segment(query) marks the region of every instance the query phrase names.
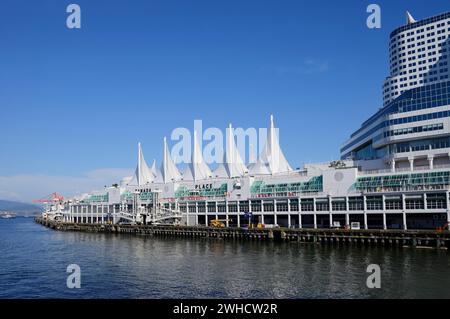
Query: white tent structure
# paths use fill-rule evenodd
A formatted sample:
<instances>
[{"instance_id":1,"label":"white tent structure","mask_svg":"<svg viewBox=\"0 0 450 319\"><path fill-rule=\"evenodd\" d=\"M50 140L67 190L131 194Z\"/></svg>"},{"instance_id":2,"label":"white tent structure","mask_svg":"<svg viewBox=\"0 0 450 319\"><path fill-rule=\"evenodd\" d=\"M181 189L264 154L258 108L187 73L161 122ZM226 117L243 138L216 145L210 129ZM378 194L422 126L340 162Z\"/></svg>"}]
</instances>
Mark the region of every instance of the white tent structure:
<instances>
[{"instance_id":1,"label":"white tent structure","mask_svg":"<svg viewBox=\"0 0 450 319\"><path fill-rule=\"evenodd\" d=\"M406 19L407 25L415 23L416 21L410 13L411 12L406 11Z\"/></svg>"},{"instance_id":2,"label":"white tent structure","mask_svg":"<svg viewBox=\"0 0 450 319\"><path fill-rule=\"evenodd\" d=\"M141 143L138 143L138 161L135 173L132 179L129 183L129 185L140 186L151 183L155 180L155 176L154 175L148 166L144 158L143 151L142 153Z\"/></svg>"},{"instance_id":3,"label":"white tent structure","mask_svg":"<svg viewBox=\"0 0 450 319\"><path fill-rule=\"evenodd\" d=\"M157 175L156 182L163 183L167 183L181 180L181 175L179 171L171 157L169 149L168 150L167 140L168 139L164 138L164 148L163 161L161 165L161 167L159 171L157 171ZM155 170L156 168L156 163L155 165Z\"/></svg>"},{"instance_id":4,"label":"white tent structure","mask_svg":"<svg viewBox=\"0 0 450 319\"><path fill-rule=\"evenodd\" d=\"M291 167L287 161L283 153L279 144L279 139L276 133L275 125L274 124L273 115L271 115L270 120L270 127L268 132L266 144L258 159L256 163L250 167L250 175L268 175L272 174L286 173L292 171Z\"/></svg>"},{"instance_id":5,"label":"white tent structure","mask_svg":"<svg viewBox=\"0 0 450 319\"><path fill-rule=\"evenodd\" d=\"M232 125L230 124L227 132L226 147L226 151L224 152L223 161L215 170L213 174L214 177L225 178L230 178L239 177L244 175L249 172L243 161L235 143Z\"/></svg>"},{"instance_id":6,"label":"white tent structure","mask_svg":"<svg viewBox=\"0 0 450 319\"><path fill-rule=\"evenodd\" d=\"M194 131L194 145L192 153L191 163L187 166L185 171L183 174L183 180L188 181L195 181L208 179L213 175L208 165L204 161L202 153L197 137L197 133L198 132Z\"/></svg>"},{"instance_id":7,"label":"white tent structure","mask_svg":"<svg viewBox=\"0 0 450 319\"><path fill-rule=\"evenodd\" d=\"M155 178L155 180L158 174L158 171L156 165L156 161L154 158L152 165L150 169L152 174L153 174Z\"/></svg>"}]
</instances>

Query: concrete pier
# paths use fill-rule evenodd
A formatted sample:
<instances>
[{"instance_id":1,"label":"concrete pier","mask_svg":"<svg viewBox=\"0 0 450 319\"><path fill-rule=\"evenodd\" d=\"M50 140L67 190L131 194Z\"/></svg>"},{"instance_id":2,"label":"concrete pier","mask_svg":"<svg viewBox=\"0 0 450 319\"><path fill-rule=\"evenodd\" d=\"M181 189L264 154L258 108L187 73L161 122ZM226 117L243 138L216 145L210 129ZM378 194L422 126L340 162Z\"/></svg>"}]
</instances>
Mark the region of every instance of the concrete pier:
<instances>
[{"instance_id":1,"label":"concrete pier","mask_svg":"<svg viewBox=\"0 0 450 319\"><path fill-rule=\"evenodd\" d=\"M355 230L333 229L294 229L286 228L264 229L224 228L181 226L118 225L106 224L85 224L50 221L39 217L34 220L43 226L60 231L72 231L106 233L162 237L205 238L232 240L274 241L283 242L312 243L331 245L356 245L367 246L417 248L450 249L450 232L400 230Z\"/></svg>"}]
</instances>

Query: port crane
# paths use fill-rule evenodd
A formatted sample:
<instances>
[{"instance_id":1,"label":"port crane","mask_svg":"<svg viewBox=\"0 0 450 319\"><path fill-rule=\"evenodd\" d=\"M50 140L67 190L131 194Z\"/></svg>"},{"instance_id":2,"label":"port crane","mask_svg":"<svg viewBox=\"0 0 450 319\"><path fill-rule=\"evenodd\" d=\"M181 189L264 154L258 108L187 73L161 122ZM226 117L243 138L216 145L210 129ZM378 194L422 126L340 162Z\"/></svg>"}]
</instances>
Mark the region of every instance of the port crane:
<instances>
[{"instance_id":1,"label":"port crane","mask_svg":"<svg viewBox=\"0 0 450 319\"><path fill-rule=\"evenodd\" d=\"M61 195L55 192L55 193L50 194L47 196L41 199L35 200L32 201L35 203L49 203L62 202L64 201L64 197Z\"/></svg>"},{"instance_id":2,"label":"port crane","mask_svg":"<svg viewBox=\"0 0 450 319\"><path fill-rule=\"evenodd\" d=\"M33 200L34 203L39 203L44 204L45 208L45 210L43 214L44 218L50 218L54 220L58 220L62 219L63 215L62 213L64 198L63 196L55 192L41 199Z\"/></svg>"}]
</instances>

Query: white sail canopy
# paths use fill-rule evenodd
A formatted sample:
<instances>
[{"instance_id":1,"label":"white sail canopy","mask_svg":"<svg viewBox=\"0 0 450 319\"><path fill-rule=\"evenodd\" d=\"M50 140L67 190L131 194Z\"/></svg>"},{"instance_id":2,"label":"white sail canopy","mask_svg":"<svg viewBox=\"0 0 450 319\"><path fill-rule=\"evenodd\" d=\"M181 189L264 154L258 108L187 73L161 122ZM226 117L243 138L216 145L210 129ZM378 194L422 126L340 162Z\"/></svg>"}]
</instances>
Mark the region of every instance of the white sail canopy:
<instances>
[{"instance_id":1,"label":"white sail canopy","mask_svg":"<svg viewBox=\"0 0 450 319\"><path fill-rule=\"evenodd\" d=\"M197 137L197 133L198 132L194 131L194 145L192 153L191 163L187 166L185 171L183 174L183 180L190 181L204 180L211 177L212 173L208 165L204 162L202 152Z\"/></svg>"},{"instance_id":2,"label":"white sail canopy","mask_svg":"<svg viewBox=\"0 0 450 319\"><path fill-rule=\"evenodd\" d=\"M242 176L248 172L248 170L243 161L238 151L234 138L233 130L231 124L230 124L227 131L226 150L223 157L223 163L219 164L214 172L213 176L223 178L229 178L238 177Z\"/></svg>"},{"instance_id":3,"label":"white sail canopy","mask_svg":"<svg viewBox=\"0 0 450 319\"><path fill-rule=\"evenodd\" d=\"M154 159L152 164L151 169L150 167L151 172L154 176L156 178L158 174L158 170L156 166L156 160Z\"/></svg>"},{"instance_id":4,"label":"white sail canopy","mask_svg":"<svg viewBox=\"0 0 450 319\"><path fill-rule=\"evenodd\" d=\"M276 133L274 124L273 115L271 115L270 120L270 126L267 137L267 142L256 163L250 167L250 174L254 175L286 173L292 170L283 153L279 144L279 139Z\"/></svg>"},{"instance_id":5,"label":"white sail canopy","mask_svg":"<svg viewBox=\"0 0 450 319\"><path fill-rule=\"evenodd\" d=\"M415 23L416 21L410 13L411 12L406 11L406 19L407 25Z\"/></svg>"},{"instance_id":6,"label":"white sail canopy","mask_svg":"<svg viewBox=\"0 0 450 319\"><path fill-rule=\"evenodd\" d=\"M155 177L151 170L149 168L144 158L143 151L142 153L141 143L138 143L138 161L134 176L133 177L129 184L130 185L140 186L151 183L154 181Z\"/></svg>"},{"instance_id":7,"label":"white sail canopy","mask_svg":"<svg viewBox=\"0 0 450 319\"><path fill-rule=\"evenodd\" d=\"M167 140L168 139L164 138L164 147L163 162L162 162L160 170L157 171L157 176L156 181L162 183L166 183L174 181L178 181L181 180L181 175L172 158L171 157L169 149L168 150Z\"/></svg>"}]
</instances>

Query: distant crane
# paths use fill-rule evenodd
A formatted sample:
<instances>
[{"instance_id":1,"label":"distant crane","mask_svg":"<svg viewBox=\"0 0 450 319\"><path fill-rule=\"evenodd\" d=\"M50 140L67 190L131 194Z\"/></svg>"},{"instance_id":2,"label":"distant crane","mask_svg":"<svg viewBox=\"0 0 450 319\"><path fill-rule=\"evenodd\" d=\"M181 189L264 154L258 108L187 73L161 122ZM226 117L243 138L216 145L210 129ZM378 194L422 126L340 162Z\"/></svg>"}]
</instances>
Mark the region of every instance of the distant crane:
<instances>
[{"instance_id":1,"label":"distant crane","mask_svg":"<svg viewBox=\"0 0 450 319\"><path fill-rule=\"evenodd\" d=\"M47 203L60 202L64 201L64 197L56 192L49 195L42 199L37 200L33 200L33 202L38 203Z\"/></svg>"}]
</instances>

